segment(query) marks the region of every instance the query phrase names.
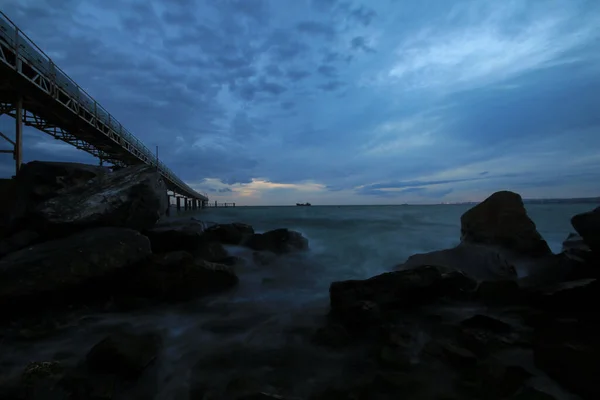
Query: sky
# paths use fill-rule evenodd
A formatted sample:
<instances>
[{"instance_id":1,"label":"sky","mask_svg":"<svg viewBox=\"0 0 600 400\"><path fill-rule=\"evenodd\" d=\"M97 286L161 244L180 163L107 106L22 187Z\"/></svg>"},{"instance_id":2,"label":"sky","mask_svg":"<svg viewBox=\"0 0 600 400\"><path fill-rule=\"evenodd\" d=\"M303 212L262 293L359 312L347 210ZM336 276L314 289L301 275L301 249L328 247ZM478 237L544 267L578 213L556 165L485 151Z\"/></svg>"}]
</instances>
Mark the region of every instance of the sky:
<instances>
[{"instance_id":1,"label":"sky","mask_svg":"<svg viewBox=\"0 0 600 400\"><path fill-rule=\"evenodd\" d=\"M155 0L0 0L0 8L59 66L150 149L159 146L160 157L182 180L211 199L243 205L332 204L391 204L478 201L499 190L513 190L527 198L600 196L600 0L504 0L500 1L458 0ZM24 159L98 163L92 156L30 128L25 129ZM12 176L15 164L9 155L0 154L0 176ZM0 117L0 130L12 136L14 121L6 116Z\"/></svg>"}]
</instances>

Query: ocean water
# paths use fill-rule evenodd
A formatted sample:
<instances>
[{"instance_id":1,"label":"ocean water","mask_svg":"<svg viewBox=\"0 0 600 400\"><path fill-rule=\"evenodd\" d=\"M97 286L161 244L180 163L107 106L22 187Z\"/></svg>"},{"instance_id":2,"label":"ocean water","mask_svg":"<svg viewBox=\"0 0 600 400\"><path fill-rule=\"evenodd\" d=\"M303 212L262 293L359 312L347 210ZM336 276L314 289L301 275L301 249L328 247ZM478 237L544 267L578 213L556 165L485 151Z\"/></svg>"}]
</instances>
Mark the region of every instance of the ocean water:
<instances>
[{"instance_id":1,"label":"ocean water","mask_svg":"<svg viewBox=\"0 0 600 400\"><path fill-rule=\"evenodd\" d=\"M360 370L364 354L341 353L325 350L310 343L310 338L315 329L323 323L328 309L328 288L332 281L348 279L363 279L389 270L413 254L448 248L460 243L460 216L471 206L460 205L408 206L363 206L259 207L214 208L184 212L171 218L196 218L216 223L241 222L250 224L259 232L284 227L299 231L309 239L310 252L283 256L271 265L262 266L253 264L250 250L231 245L229 252L247 260L246 265L236 268L241 282L235 290L183 305L169 306L131 314L108 314L88 315L57 335L42 341L0 348L0 361L17 371L30 360L44 361L55 358L57 353L71 352L72 358L64 358L67 363L80 359L91 346L116 327L142 332L159 330L162 334L164 343L163 352L142 386L130 390L145 393L150 389L155 399L188 399L190 390L199 385L223 389L231 379L249 377L260 383L261 390L278 392L283 395L305 397L320 384L340 376L341 371L350 368ZM569 220L573 215L592 209L595 205L587 204L527 205L528 213L554 252L560 252L562 242L572 230Z\"/></svg>"}]
</instances>

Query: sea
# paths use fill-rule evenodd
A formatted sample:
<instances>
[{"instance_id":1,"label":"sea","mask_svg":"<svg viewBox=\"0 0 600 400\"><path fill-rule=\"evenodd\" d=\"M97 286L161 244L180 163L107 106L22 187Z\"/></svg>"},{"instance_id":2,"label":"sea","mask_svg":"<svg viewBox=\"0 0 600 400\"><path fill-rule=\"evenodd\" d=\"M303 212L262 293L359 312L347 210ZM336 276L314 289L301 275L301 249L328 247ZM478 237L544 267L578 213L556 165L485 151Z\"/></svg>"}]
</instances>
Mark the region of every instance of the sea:
<instances>
[{"instance_id":1,"label":"sea","mask_svg":"<svg viewBox=\"0 0 600 400\"><path fill-rule=\"evenodd\" d=\"M163 350L145 383L136 391L152 391L152 398L188 400L191 393L225 387L233 382L259 382L260 390L304 399L323 382L337 379L349 368L360 369L360 355L331 351L314 345L310 340L314 331L324 323L328 309L328 289L331 282L349 279L364 279L390 270L413 254L454 247L460 240L460 217L471 205L403 205L397 206L226 207L182 212L169 218L194 218L213 223L243 222L252 225L257 233L285 227L300 232L309 240L310 250L306 253L282 256L273 264L262 266L253 264L251 251L242 247L228 246L229 253L243 258L248 262L236 269L240 282L237 289L189 303L132 313L98 314L83 315L74 323L49 338L10 346L0 343L0 364L18 371L28 360L44 361L63 357L65 364L75 362L106 334L117 328L140 332L159 331L163 338ZM589 204L530 204L526 206L529 215L554 252L560 252L562 243L573 229L569 221L573 215L593 209L597 205ZM555 390L558 399L572 398Z\"/></svg>"}]
</instances>

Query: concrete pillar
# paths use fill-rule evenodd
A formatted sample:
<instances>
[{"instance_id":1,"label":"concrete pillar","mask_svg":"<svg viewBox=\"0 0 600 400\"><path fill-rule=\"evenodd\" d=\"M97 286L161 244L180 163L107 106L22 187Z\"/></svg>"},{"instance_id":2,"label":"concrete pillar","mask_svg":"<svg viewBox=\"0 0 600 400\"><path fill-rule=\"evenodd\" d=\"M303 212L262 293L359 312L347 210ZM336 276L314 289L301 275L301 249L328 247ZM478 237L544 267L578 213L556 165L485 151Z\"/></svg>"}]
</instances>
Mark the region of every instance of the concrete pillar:
<instances>
[{"instance_id":1,"label":"concrete pillar","mask_svg":"<svg viewBox=\"0 0 600 400\"><path fill-rule=\"evenodd\" d=\"M176 206L177 210L181 210L181 197L177 196L176 199Z\"/></svg>"},{"instance_id":2,"label":"concrete pillar","mask_svg":"<svg viewBox=\"0 0 600 400\"><path fill-rule=\"evenodd\" d=\"M187 210L188 210L189 202L187 198L184 198L184 209Z\"/></svg>"}]
</instances>

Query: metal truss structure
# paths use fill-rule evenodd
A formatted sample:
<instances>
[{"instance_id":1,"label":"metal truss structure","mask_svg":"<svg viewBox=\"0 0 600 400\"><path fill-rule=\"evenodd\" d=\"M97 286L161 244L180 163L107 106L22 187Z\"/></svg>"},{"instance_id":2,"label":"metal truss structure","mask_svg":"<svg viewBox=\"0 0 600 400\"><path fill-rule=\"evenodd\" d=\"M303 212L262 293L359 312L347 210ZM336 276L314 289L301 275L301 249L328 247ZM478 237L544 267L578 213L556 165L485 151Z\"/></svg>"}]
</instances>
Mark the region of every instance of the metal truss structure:
<instances>
[{"instance_id":1,"label":"metal truss structure","mask_svg":"<svg viewBox=\"0 0 600 400\"><path fill-rule=\"evenodd\" d=\"M203 205L208 201L208 197L197 192L184 183L141 142L127 130L99 104L70 78L4 14L0 10L0 115L6 114L16 119L15 141L0 132L0 136L13 146L13 150L2 150L3 153L12 153L16 161L16 169L20 168L21 158L22 124L33 127L100 159L101 163L106 162L120 167L144 163L156 167L165 180L168 188L178 196L201 201Z\"/></svg>"}]
</instances>

